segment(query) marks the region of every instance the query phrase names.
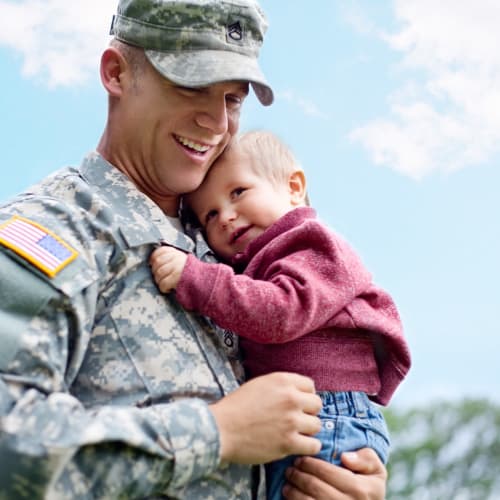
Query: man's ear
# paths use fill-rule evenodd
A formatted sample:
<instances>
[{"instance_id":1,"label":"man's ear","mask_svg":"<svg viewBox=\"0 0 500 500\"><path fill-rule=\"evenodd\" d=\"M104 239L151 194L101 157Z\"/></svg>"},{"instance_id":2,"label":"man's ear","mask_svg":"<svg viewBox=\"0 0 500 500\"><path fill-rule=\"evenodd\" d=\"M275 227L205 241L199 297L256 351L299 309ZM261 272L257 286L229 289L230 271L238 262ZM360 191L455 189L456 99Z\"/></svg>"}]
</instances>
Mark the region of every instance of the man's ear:
<instances>
[{"instance_id":1,"label":"man's ear","mask_svg":"<svg viewBox=\"0 0 500 500\"><path fill-rule=\"evenodd\" d=\"M108 47L102 54L100 66L100 73L101 81L106 90L111 97L121 97L123 90L123 77L127 67L127 64L121 53L115 47Z\"/></svg>"},{"instance_id":2,"label":"man's ear","mask_svg":"<svg viewBox=\"0 0 500 500\"><path fill-rule=\"evenodd\" d=\"M299 169L294 171L289 175L288 186L289 186L290 198L292 205L296 206L300 206L305 204L306 196L306 180L304 172Z\"/></svg>"}]
</instances>

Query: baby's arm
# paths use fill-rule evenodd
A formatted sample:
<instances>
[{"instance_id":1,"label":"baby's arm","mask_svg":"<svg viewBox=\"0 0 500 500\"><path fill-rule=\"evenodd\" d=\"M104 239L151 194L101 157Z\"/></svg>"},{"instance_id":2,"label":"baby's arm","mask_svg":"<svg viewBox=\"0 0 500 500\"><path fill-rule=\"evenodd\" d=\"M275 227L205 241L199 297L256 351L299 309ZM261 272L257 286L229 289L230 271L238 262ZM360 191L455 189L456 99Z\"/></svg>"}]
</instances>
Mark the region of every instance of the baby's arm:
<instances>
[{"instance_id":1,"label":"baby's arm","mask_svg":"<svg viewBox=\"0 0 500 500\"><path fill-rule=\"evenodd\" d=\"M169 246L162 246L154 250L150 258L150 262L155 282L158 286L161 292L168 293L176 287L179 281L187 259L187 254L179 250Z\"/></svg>"},{"instance_id":2,"label":"baby's arm","mask_svg":"<svg viewBox=\"0 0 500 500\"><path fill-rule=\"evenodd\" d=\"M159 251L152 253L151 262L156 282L162 291L169 291L175 288L177 301L186 309L209 317L221 327L260 343L283 343L297 338L324 325L327 321L353 301L356 296L367 290L371 283L371 276L361 265L357 256L342 242L332 238L319 224L310 224L284 240L276 239L261 252L261 262L253 276L238 274L229 265L200 262L193 254L183 255L182 265L174 279L164 279L157 270L164 266ZM160 251L166 255L178 255L176 251L165 248ZM162 276L173 271L170 264L161 272Z\"/></svg>"}]
</instances>

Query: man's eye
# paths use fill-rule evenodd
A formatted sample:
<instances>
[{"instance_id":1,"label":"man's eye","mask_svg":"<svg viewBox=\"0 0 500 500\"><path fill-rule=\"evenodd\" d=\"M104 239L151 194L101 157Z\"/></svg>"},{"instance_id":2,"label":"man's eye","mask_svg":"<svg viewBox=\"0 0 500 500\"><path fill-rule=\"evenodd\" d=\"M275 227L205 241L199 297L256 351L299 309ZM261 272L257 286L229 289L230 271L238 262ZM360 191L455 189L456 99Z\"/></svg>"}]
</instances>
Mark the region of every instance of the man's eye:
<instances>
[{"instance_id":1,"label":"man's eye","mask_svg":"<svg viewBox=\"0 0 500 500\"><path fill-rule=\"evenodd\" d=\"M238 109L242 106L243 102L243 98L235 94L228 94L227 96L226 94L226 99L228 107L232 109Z\"/></svg>"}]
</instances>

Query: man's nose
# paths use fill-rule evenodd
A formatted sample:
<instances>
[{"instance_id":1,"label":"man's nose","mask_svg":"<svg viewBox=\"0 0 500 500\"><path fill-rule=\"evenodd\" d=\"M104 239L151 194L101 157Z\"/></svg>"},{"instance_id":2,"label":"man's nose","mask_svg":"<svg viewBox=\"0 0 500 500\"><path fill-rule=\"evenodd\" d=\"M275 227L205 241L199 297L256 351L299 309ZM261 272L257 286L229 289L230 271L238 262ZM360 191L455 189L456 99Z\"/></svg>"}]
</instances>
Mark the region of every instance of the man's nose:
<instances>
[{"instance_id":1,"label":"man's nose","mask_svg":"<svg viewBox=\"0 0 500 500\"><path fill-rule=\"evenodd\" d=\"M225 96L213 96L207 100L201 111L197 116L197 121L198 125L211 131L216 134L221 135L225 134L228 129L228 116Z\"/></svg>"}]
</instances>

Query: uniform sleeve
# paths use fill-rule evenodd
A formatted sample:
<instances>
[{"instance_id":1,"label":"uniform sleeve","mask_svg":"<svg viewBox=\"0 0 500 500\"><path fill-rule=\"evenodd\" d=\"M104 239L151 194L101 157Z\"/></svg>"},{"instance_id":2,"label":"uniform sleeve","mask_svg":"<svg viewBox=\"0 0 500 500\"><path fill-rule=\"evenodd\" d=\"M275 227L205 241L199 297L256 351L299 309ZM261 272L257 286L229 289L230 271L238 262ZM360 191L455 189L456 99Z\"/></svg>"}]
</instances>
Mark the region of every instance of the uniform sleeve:
<instances>
[{"instance_id":1,"label":"uniform sleeve","mask_svg":"<svg viewBox=\"0 0 500 500\"><path fill-rule=\"evenodd\" d=\"M85 356L99 288L91 279L81 281L82 272L71 291L62 291L1 247L0 252L0 458L0 498L87 498L90 490L98 498L122 497L137 498L157 494L166 494L215 470L219 463L219 438L215 421L205 401L190 399L141 408L130 406L105 406L89 409L70 393L71 383Z\"/></svg>"},{"instance_id":2,"label":"uniform sleeve","mask_svg":"<svg viewBox=\"0 0 500 500\"><path fill-rule=\"evenodd\" d=\"M252 269L257 269L253 277L237 274L227 265L202 263L190 255L176 290L177 299L184 307L208 316L222 327L234 331L242 336L261 343L284 343L304 335L324 326L328 320L340 312L358 295L369 288L371 278L356 255L344 241L334 238L315 223L306 230L302 228L294 234L288 233L284 241L275 240L263 251L258 264L251 263Z\"/></svg>"}]
</instances>

